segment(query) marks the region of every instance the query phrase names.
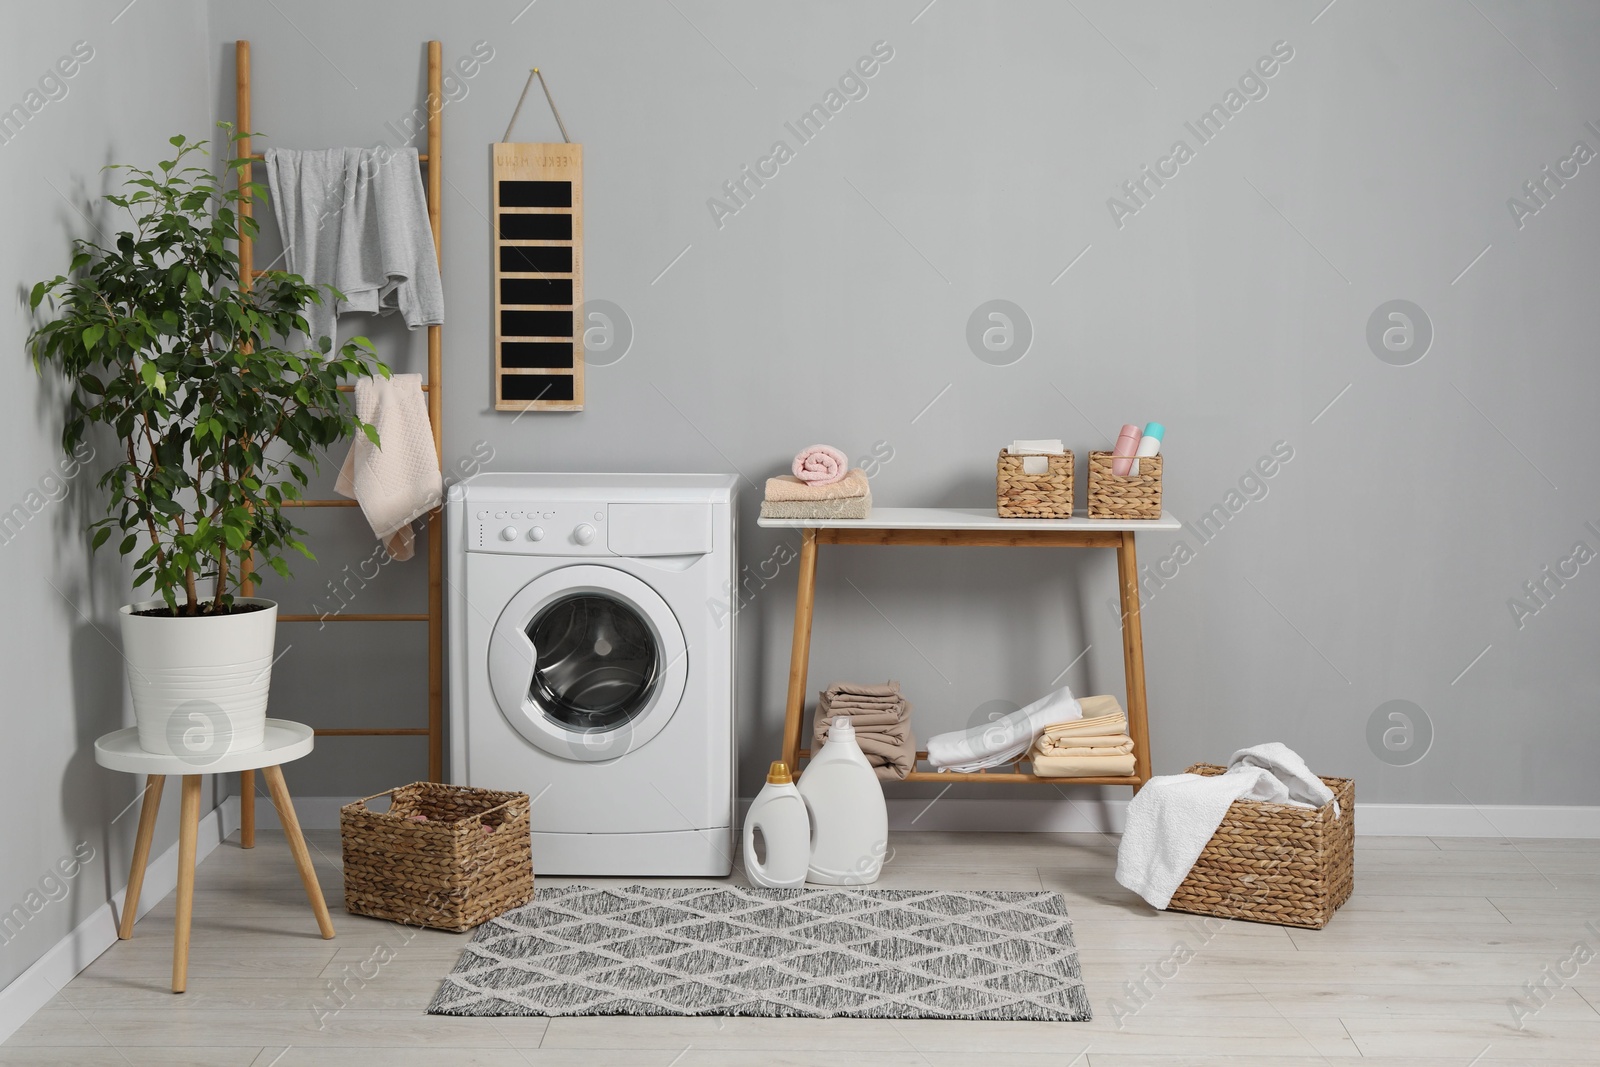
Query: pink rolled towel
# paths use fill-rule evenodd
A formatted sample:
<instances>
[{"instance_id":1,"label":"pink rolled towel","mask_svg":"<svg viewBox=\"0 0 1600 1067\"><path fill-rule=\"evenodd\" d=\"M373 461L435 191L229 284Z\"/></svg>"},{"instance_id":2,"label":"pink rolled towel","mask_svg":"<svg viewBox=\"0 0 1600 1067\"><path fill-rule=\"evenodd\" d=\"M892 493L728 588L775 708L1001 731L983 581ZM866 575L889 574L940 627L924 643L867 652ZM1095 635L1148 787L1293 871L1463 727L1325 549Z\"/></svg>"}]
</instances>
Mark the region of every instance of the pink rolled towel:
<instances>
[{"instance_id":1,"label":"pink rolled towel","mask_svg":"<svg viewBox=\"0 0 1600 1067\"><path fill-rule=\"evenodd\" d=\"M794 476L804 482L816 485L826 485L842 480L850 470L847 457L837 449L822 443L806 448L796 455L792 465L792 472Z\"/></svg>"}]
</instances>

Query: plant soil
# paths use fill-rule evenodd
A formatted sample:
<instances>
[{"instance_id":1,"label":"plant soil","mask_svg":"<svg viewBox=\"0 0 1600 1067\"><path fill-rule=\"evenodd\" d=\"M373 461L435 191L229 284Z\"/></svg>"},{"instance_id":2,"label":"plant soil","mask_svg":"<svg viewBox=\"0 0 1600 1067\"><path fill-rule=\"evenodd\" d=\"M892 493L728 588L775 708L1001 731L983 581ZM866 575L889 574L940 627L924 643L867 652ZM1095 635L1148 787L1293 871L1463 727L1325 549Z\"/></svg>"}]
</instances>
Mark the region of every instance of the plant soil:
<instances>
[{"instance_id":1,"label":"plant soil","mask_svg":"<svg viewBox=\"0 0 1600 1067\"><path fill-rule=\"evenodd\" d=\"M188 618L221 616L243 614L266 610L266 605L258 604L237 604L217 610L213 610L212 604L208 601L199 605L199 610L191 614L180 610L175 612L164 606L133 612L135 616L146 617Z\"/></svg>"}]
</instances>

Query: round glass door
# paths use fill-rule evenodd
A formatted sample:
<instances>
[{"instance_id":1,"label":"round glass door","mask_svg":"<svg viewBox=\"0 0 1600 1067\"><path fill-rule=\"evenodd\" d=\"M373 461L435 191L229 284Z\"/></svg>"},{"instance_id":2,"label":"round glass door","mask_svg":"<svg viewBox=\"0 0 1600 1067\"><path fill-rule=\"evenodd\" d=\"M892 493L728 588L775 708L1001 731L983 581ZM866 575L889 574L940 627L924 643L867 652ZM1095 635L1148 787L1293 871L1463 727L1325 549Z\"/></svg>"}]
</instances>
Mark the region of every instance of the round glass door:
<instances>
[{"instance_id":1,"label":"round glass door","mask_svg":"<svg viewBox=\"0 0 1600 1067\"><path fill-rule=\"evenodd\" d=\"M683 700L690 656L680 623L663 598L643 579L613 566L581 564L555 569L530 581L506 603L492 632L487 652L490 687L501 712L517 732L535 746L564 759L591 762L615 760L641 748L662 730Z\"/></svg>"},{"instance_id":2,"label":"round glass door","mask_svg":"<svg viewBox=\"0 0 1600 1067\"><path fill-rule=\"evenodd\" d=\"M528 696L547 717L564 726L585 731L615 730L632 720L647 704L657 684L660 663L657 644L646 620L634 609L617 598L597 593L581 593L559 598L538 611L525 629L536 653Z\"/></svg>"}]
</instances>

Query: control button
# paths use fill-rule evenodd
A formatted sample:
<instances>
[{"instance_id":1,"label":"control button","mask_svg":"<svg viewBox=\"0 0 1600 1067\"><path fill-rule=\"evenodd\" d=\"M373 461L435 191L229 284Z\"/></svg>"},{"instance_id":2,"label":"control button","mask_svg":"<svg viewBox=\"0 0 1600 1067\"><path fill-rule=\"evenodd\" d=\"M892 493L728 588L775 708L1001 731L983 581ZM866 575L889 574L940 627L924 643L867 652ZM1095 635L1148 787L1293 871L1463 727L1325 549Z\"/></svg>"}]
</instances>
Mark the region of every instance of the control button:
<instances>
[{"instance_id":1,"label":"control button","mask_svg":"<svg viewBox=\"0 0 1600 1067\"><path fill-rule=\"evenodd\" d=\"M588 545L593 543L596 537L596 529L587 523L581 523L573 530L573 537L576 542L581 545Z\"/></svg>"},{"instance_id":2,"label":"control button","mask_svg":"<svg viewBox=\"0 0 1600 1067\"><path fill-rule=\"evenodd\" d=\"M517 539L519 532L515 526L508 526L500 531L500 538L504 541L512 541Z\"/></svg>"},{"instance_id":3,"label":"control button","mask_svg":"<svg viewBox=\"0 0 1600 1067\"><path fill-rule=\"evenodd\" d=\"M598 511L594 513L594 520L598 522L603 521L604 517L604 512Z\"/></svg>"},{"instance_id":4,"label":"control button","mask_svg":"<svg viewBox=\"0 0 1600 1067\"><path fill-rule=\"evenodd\" d=\"M526 535L528 539L535 542L540 541L544 538L545 532L542 528L538 526L531 527Z\"/></svg>"},{"instance_id":5,"label":"control button","mask_svg":"<svg viewBox=\"0 0 1600 1067\"><path fill-rule=\"evenodd\" d=\"M485 509L477 513L476 518L480 519L480 520L489 518L491 513Z\"/></svg>"}]
</instances>

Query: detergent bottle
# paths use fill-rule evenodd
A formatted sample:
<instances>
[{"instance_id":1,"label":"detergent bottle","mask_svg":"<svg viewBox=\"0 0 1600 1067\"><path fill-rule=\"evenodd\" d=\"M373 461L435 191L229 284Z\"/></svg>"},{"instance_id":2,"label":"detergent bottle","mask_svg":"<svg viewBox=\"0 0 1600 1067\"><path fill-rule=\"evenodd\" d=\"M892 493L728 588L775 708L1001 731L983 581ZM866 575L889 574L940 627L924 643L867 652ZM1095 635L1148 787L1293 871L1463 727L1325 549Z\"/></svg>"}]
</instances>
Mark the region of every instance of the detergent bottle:
<instances>
[{"instance_id":1,"label":"detergent bottle","mask_svg":"<svg viewBox=\"0 0 1600 1067\"><path fill-rule=\"evenodd\" d=\"M806 805L784 761L776 761L771 764L766 783L747 812L743 827L743 843L745 870L752 884L768 888L799 888L804 884L811 851L811 827ZM759 830L766 855L764 861L758 859L754 837Z\"/></svg>"},{"instance_id":2,"label":"detergent bottle","mask_svg":"<svg viewBox=\"0 0 1600 1067\"><path fill-rule=\"evenodd\" d=\"M813 832L807 881L830 885L864 885L877 881L887 849L887 810L881 784L857 742L854 727L848 716L834 718L826 742L808 765L797 788L810 813Z\"/></svg>"}]
</instances>

